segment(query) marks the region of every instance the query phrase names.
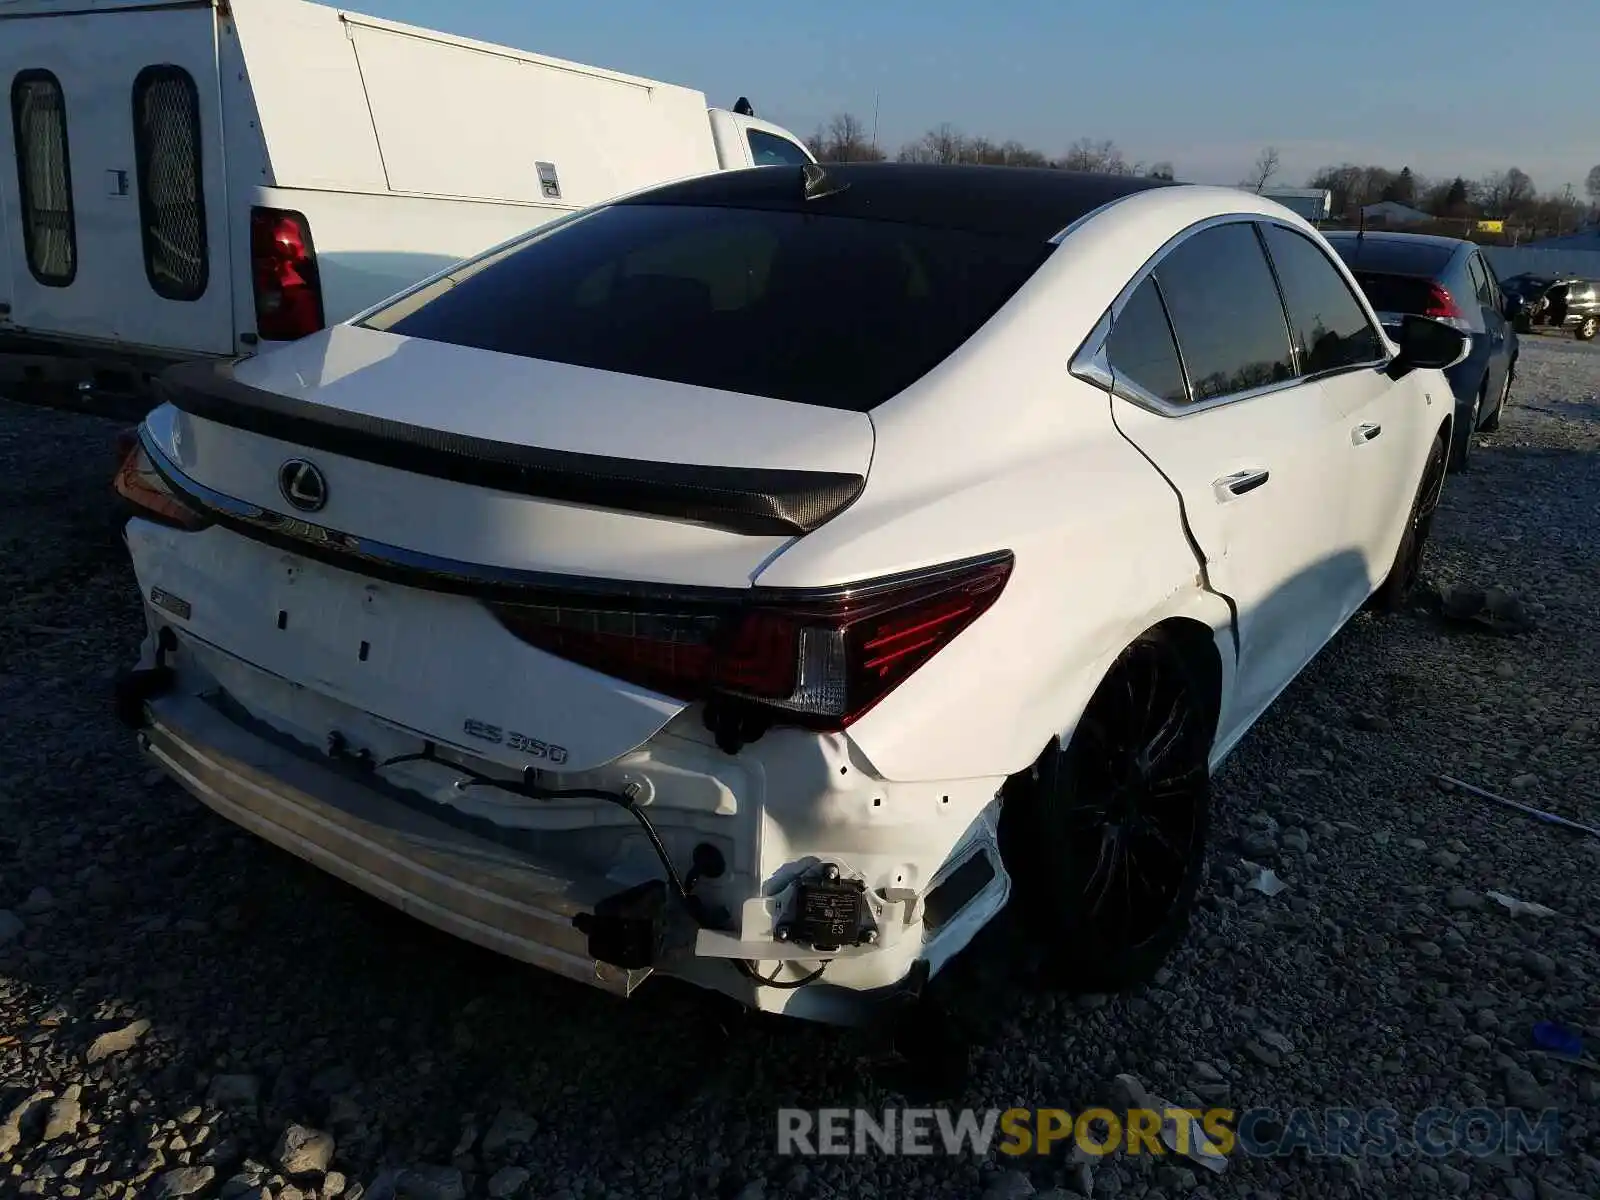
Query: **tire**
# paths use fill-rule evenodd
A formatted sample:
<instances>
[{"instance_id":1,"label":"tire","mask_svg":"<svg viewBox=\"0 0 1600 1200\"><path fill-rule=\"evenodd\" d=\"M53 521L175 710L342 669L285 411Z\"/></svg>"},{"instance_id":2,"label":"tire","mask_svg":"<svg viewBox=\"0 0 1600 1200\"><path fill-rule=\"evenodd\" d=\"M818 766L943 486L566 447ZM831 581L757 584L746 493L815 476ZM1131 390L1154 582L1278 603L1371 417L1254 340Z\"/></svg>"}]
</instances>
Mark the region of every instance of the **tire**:
<instances>
[{"instance_id":1,"label":"tire","mask_svg":"<svg viewBox=\"0 0 1600 1200\"><path fill-rule=\"evenodd\" d=\"M1028 776L1014 778L1003 801L1000 844L1022 911L1020 924L1040 941L1050 981L1070 992L1116 992L1150 980L1186 934L1203 869L1211 816L1209 762L1214 726L1204 680L1171 640L1149 634L1125 650L1092 697L1068 746L1048 750Z\"/></svg>"},{"instance_id":2,"label":"tire","mask_svg":"<svg viewBox=\"0 0 1600 1200\"><path fill-rule=\"evenodd\" d=\"M1500 428L1501 420L1505 410L1511 403L1511 391L1515 365L1514 361L1508 367L1499 400L1491 414L1481 422L1480 429L1484 432L1495 432Z\"/></svg>"},{"instance_id":3,"label":"tire","mask_svg":"<svg viewBox=\"0 0 1600 1200\"><path fill-rule=\"evenodd\" d=\"M1474 440L1482 418L1483 407L1487 397L1488 380L1486 376L1465 419L1460 421L1455 431L1450 451L1448 467L1451 472L1465 471L1469 464Z\"/></svg>"},{"instance_id":4,"label":"tire","mask_svg":"<svg viewBox=\"0 0 1600 1200\"><path fill-rule=\"evenodd\" d=\"M1445 470L1446 444L1444 437L1439 436L1431 447L1406 525L1389 572L1372 599L1370 607L1383 613L1397 613L1406 610L1420 579L1422 562Z\"/></svg>"},{"instance_id":5,"label":"tire","mask_svg":"<svg viewBox=\"0 0 1600 1200\"><path fill-rule=\"evenodd\" d=\"M1581 341L1592 341L1600 331L1600 318L1592 315L1582 319L1575 330L1575 337Z\"/></svg>"}]
</instances>

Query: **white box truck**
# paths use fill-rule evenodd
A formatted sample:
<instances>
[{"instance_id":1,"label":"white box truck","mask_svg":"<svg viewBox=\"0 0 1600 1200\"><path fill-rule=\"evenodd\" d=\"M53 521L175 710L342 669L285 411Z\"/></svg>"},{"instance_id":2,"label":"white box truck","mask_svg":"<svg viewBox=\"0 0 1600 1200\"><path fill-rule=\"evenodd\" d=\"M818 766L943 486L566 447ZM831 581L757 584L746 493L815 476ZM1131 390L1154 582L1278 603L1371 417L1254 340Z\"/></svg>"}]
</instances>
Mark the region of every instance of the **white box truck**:
<instances>
[{"instance_id":1,"label":"white box truck","mask_svg":"<svg viewBox=\"0 0 1600 1200\"><path fill-rule=\"evenodd\" d=\"M734 112L709 107L702 92L296 0L0 0L0 74L10 111L0 126L0 396L55 400L111 411L139 405L150 374L179 359L243 354L347 318L438 270L559 215L642 187L715 170L812 161L800 138L756 117L742 97Z\"/></svg>"}]
</instances>

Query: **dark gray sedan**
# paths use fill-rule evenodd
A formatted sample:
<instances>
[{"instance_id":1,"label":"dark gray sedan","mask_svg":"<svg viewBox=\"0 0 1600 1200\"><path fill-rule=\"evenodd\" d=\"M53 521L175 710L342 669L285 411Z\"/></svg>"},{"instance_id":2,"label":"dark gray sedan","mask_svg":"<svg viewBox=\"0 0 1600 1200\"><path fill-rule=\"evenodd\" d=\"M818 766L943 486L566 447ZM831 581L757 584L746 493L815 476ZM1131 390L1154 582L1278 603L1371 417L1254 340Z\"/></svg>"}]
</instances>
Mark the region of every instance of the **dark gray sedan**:
<instances>
[{"instance_id":1,"label":"dark gray sedan","mask_svg":"<svg viewBox=\"0 0 1600 1200\"><path fill-rule=\"evenodd\" d=\"M1449 466L1456 471L1468 464L1475 432L1496 430L1511 393L1519 346L1511 312L1515 301L1508 300L1490 264L1475 243L1444 237L1393 232L1339 232L1326 232L1327 241L1346 262L1392 338L1405 314L1418 314L1451 324L1470 335L1473 348L1466 359L1446 372L1455 397L1458 412Z\"/></svg>"}]
</instances>

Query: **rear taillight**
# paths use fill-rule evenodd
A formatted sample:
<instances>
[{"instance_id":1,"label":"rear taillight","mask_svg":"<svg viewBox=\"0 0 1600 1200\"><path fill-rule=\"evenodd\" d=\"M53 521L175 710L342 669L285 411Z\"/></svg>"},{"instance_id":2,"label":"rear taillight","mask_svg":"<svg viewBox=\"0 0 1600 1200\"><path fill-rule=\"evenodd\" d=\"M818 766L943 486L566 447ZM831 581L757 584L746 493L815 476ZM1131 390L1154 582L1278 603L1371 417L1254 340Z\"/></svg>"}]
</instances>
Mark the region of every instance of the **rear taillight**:
<instances>
[{"instance_id":1,"label":"rear taillight","mask_svg":"<svg viewBox=\"0 0 1600 1200\"><path fill-rule=\"evenodd\" d=\"M1460 319L1464 315L1450 292L1437 282L1428 284L1428 294L1421 315L1433 319Z\"/></svg>"},{"instance_id":2,"label":"rear taillight","mask_svg":"<svg viewBox=\"0 0 1600 1200\"><path fill-rule=\"evenodd\" d=\"M135 508L137 515L167 526L188 531L204 528L208 522L203 516L187 506L174 494L153 466L142 445L136 440L124 456L114 478L114 490Z\"/></svg>"},{"instance_id":3,"label":"rear taillight","mask_svg":"<svg viewBox=\"0 0 1600 1200\"><path fill-rule=\"evenodd\" d=\"M707 608L573 598L550 604L495 603L489 607L509 632L535 647L608 675L692 702L732 696L767 710L779 721L823 729L842 729L857 720L945 646L995 602L1009 577L1013 560L1009 554L921 574L909 579L858 585L834 598L818 599L766 591L747 603Z\"/></svg>"},{"instance_id":4,"label":"rear taillight","mask_svg":"<svg viewBox=\"0 0 1600 1200\"><path fill-rule=\"evenodd\" d=\"M294 340L324 327L323 299L315 250L308 221L302 214L293 211L254 207L251 214L251 250L257 334L262 338L274 340Z\"/></svg>"}]
</instances>

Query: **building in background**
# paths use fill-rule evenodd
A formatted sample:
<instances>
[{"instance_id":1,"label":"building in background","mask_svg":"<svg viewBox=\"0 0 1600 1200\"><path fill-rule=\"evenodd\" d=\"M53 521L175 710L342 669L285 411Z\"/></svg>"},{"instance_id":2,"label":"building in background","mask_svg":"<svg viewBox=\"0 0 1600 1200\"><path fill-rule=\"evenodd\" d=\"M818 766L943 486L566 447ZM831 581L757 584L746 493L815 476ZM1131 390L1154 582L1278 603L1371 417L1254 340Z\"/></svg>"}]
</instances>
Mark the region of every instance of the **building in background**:
<instances>
[{"instance_id":1,"label":"building in background","mask_svg":"<svg viewBox=\"0 0 1600 1200\"><path fill-rule=\"evenodd\" d=\"M1361 211L1363 219L1368 225L1394 226L1413 225L1433 222L1436 218L1430 214L1411 206L1395 201L1381 201L1363 206Z\"/></svg>"},{"instance_id":2,"label":"building in background","mask_svg":"<svg viewBox=\"0 0 1600 1200\"><path fill-rule=\"evenodd\" d=\"M1259 194L1287 207L1305 219L1314 223L1330 219L1332 205L1332 194L1330 190L1314 188L1265 188Z\"/></svg>"}]
</instances>

